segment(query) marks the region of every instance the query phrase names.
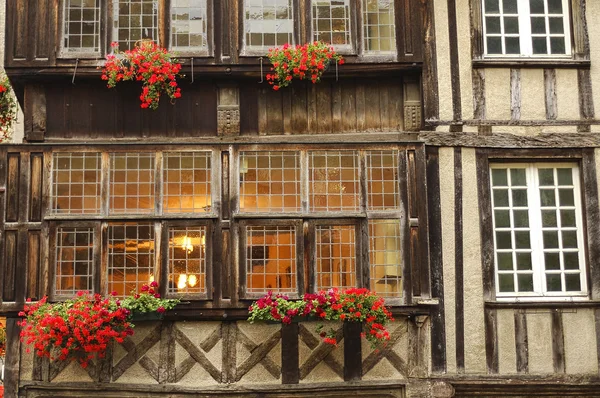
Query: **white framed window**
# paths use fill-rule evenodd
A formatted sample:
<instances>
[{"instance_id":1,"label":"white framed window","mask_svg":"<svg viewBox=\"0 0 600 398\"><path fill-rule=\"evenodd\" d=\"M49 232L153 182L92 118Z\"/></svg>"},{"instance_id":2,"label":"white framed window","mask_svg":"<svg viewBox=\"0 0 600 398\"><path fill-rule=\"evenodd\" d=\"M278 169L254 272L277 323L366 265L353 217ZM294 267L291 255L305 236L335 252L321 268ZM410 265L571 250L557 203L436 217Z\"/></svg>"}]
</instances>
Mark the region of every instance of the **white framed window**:
<instances>
[{"instance_id":1,"label":"white framed window","mask_svg":"<svg viewBox=\"0 0 600 398\"><path fill-rule=\"evenodd\" d=\"M571 57L571 45L569 4L568 0L482 0L483 20L484 48L486 57L548 57L555 58L557 57Z\"/></svg>"},{"instance_id":2,"label":"white framed window","mask_svg":"<svg viewBox=\"0 0 600 398\"><path fill-rule=\"evenodd\" d=\"M323 41L330 44L339 51L352 51L352 47L351 8L349 0L312 0L312 24L313 40Z\"/></svg>"},{"instance_id":3,"label":"white framed window","mask_svg":"<svg viewBox=\"0 0 600 398\"><path fill-rule=\"evenodd\" d=\"M266 53L269 48L283 45L287 43L294 44L294 25L293 4L292 0L244 0L244 15L243 19L244 29L244 52L253 52Z\"/></svg>"},{"instance_id":4,"label":"white framed window","mask_svg":"<svg viewBox=\"0 0 600 398\"><path fill-rule=\"evenodd\" d=\"M62 9L63 17L63 35L61 45L61 56L67 57L78 56L85 54L91 56L98 56L100 52L101 1L99 0L64 0Z\"/></svg>"},{"instance_id":5,"label":"white framed window","mask_svg":"<svg viewBox=\"0 0 600 398\"><path fill-rule=\"evenodd\" d=\"M587 298L582 211L579 170L576 163L519 163L511 164L491 164L491 181L494 239L494 251L496 294L498 298L571 299L576 297Z\"/></svg>"}]
</instances>

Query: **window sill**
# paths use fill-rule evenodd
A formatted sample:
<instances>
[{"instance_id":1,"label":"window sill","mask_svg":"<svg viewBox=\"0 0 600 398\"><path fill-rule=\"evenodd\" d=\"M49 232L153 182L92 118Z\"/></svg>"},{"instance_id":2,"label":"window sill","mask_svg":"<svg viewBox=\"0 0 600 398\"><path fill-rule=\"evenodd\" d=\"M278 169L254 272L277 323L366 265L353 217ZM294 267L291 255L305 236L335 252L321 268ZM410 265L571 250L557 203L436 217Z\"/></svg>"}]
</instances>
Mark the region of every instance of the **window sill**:
<instances>
[{"instance_id":1,"label":"window sill","mask_svg":"<svg viewBox=\"0 0 600 398\"><path fill-rule=\"evenodd\" d=\"M502 58L489 58L487 59L478 59L472 61L472 67L475 68L563 68L586 69L590 68L591 64L590 60L558 59L524 59L512 58L508 59Z\"/></svg>"},{"instance_id":2,"label":"window sill","mask_svg":"<svg viewBox=\"0 0 600 398\"><path fill-rule=\"evenodd\" d=\"M504 309L542 309L575 308L600 308L600 300L589 300L584 299L577 301L523 301L485 301L485 307L489 308Z\"/></svg>"}]
</instances>

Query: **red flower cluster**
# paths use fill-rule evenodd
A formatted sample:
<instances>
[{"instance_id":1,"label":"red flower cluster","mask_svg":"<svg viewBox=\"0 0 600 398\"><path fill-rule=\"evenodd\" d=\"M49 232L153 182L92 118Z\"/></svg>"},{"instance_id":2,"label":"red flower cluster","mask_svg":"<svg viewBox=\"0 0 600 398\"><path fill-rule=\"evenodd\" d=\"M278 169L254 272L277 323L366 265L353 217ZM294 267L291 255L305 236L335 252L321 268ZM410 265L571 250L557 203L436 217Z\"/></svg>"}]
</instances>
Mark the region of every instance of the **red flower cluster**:
<instances>
[{"instance_id":1,"label":"red flower cluster","mask_svg":"<svg viewBox=\"0 0 600 398\"><path fill-rule=\"evenodd\" d=\"M117 82L130 80L143 82L140 98L142 108L158 109L160 96L163 92L173 100L181 97L181 90L178 86L176 79L180 75L181 65L171 55L167 50L150 41L143 41L132 50L128 50L122 53L117 50L118 43L111 44L115 50L114 54L107 55L105 65L102 71L102 79L107 81L107 86L111 88L115 87Z\"/></svg>"},{"instance_id":2,"label":"red flower cluster","mask_svg":"<svg viewBox=\"0 0 600 398\"><path fill-rule=\"evenodd\" d=\"M322 75L332 61L336 62L340 65L345 64L342 56L336 53L330 45L319 41L302 45L291 46L287 43L281 48L270 49L268 53L268 57L273 66L270 70L274 72L266 75L267 80L274 90L278 90L282 87L288 86L294 78L311 80L313 84L319 82Z\"/></svg>"},{"instance_id":3,"label":"red flower cluster","mask_svg":"<svg viewBox=\"0 0 600 398\"><path fill-rule=\"evenodd\" d=\"M12 131L12 127L17 117L17 106L15 98L12 93L11 86L7 76L3 74L0 77L0 142L10 138Z\"/></svg>"},{"instance_id":4,"label":"red flower cluster","mask_svg":"<svg viewBox=\"0 0 600 398\"><path fill-rule=\"evenodd\" d=\"M1 322L0 324L0 357L4 357L5 353L6 341L6 332L5 327Z\"/></svg>"},{"instance_id":5,"label":"red flower cluster","mask_svg":"<svg viewBox=\"0 0 600 398\"><path fill-rule=\"evenodd\" d=\"M365 288L351 288L343 291L332 289L326 292L322 291L316 294L305 294L302 300L291 300L286 296L279 294L275 295L271 292L255 302L249 308L249 321L279 321L285 324L291 323L295 317L304 316L313 316L321 320L364 322L365 333L362 335L374 346L391 338L384 325L393 320L392 314L386 306L383 298L379 297L373 292ZM319 333L325 343L336 344L335 331L331 330ZM318 327L319 332L322 327Z\"/></svg>"},{"instance_id":6,"label":"red flower cluster","mask_svg":"<svg viewBox=\"0 0 600 398\"><path fill-rule=\"evenodd\" d=\"M103 357L109 343L113 340L121 344L128 335L133 335L132 325L127 321L129 311L121 306L118 300L102 298L99 294L91 295L85 292L78 292L75 298L62 303L49 304L46 297L36 303L31 303L29 299L23 311L18 314L26 318L19 322L22 329L20 335L22 342L32 345L38 356L52 359L69 360L78 360L82 367L86 368L94 356Z\"/></svg>"}]
</instances>

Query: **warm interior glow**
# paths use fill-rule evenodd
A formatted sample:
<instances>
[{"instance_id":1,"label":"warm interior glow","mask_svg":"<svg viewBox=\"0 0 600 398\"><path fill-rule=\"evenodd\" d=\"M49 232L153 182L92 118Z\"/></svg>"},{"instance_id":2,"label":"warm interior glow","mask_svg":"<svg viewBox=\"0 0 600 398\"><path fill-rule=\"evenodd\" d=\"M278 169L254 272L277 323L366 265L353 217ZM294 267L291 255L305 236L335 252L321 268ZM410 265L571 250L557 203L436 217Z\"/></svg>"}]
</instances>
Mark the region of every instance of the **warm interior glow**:
<instances>
[{"instance_id":1,"label":"warm interior glow","mask_svg":"<svg viewBox=\"0 0 600 398\"><path fill-rule=\"evenodd\" d=\"M192 274L188 278L188 285L191 287L195 287L198 281L197 278L197 276Z\"/></svg>"},{"instance_id":2,"label":"warm interior glow","mask_svg":"<svg viewBox=\"0 0 600 398\"><path fill-rule=\"evenodd\" d=\"M194 249L194 247L192 243L192 239L190 237L186 236L183 239L182 248L188 252L186 253L192 253Z\"/></svg>"},{"instance_id":3,"label":"warm interior glow","mask_svg":"<svg viewBox=\"0 0 600 398\"><path fill-rule=\"evenodd\" d=\"M182 290L186 288L187 282L187 275L185 274L180 274L178 278L177 287L178 289Z\"/></svg>"}]
</instances>

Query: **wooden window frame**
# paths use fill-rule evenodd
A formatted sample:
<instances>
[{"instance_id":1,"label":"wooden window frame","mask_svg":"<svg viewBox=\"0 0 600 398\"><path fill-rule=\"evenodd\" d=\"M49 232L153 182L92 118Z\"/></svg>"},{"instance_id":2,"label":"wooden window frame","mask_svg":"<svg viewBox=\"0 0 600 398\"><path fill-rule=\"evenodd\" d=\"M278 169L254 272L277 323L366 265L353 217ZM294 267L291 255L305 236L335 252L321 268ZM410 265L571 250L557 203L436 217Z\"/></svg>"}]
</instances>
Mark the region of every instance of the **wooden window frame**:
<instances>
[{"instance_id":1,"label":"wooden window frame","mask_svg":"<svg viewBox=\"0 0 600 398\"><path fill-rule=\"evenodd\" d=\"M596 232L596 226L600 224L600 212L598 208L598 187L597 183L593 148L587 149L566 149L519 149L508 152L500 149L478 149L476 155L481 243L481 257L483 273L483 289L485 302L496 303L500 302L515 303L526 301L522 297L502 300L496 294L493 225L492 218L491 185L490 163L577 163L579 168L581 195L583 243L584 257L586 266L585 273L585 278L587 282L587 295L584 300L600 298L598 291L600 287L600 266L590 259L600 256L600 237ZM540 302L548 302L573 301L572 296L565 299L556 298L544 299L537 297L531 301Z\"/></svg>"},{"instance_id":2,"label":"wooden window frame","mask_svg":"<svg viewBox=\"0 0 600 398\"><path fill-rule=\"evenodd\" d=\"M565 56L548 55L542 56L537 55L528 57L516 56L488 56L485 52L485 43L483 12L483 0L469 0L471 13L471 44L472 58L474 66L501 66L512 65L516 62L525 65L555 65L559 66L564 65L568 65L589 64L590 56L590 51L589 40L587 34L586 8L584 0L567 0L568 4L570 37L570 45L571 51Z\"/></svg>"},{"instance_id":3,"label":"wooden window frame","mask_svg":"<svg viewBox=\"0 0 600 398\"><path fill-rule=\"evenodd\" d=\"M60 0L58 15L59 27L56 31L59 50L57 56L61 59L98 59L113 51L109 44L115 40L114 35L113 18L114 0L102 0L100 11L100 29L99 36L100 52L69 52L64 50L64 27L66 22L64 9L67 0ZM207 4L207 51L189 51L177 50L177 54L181 57L188 57L209 58L214 57L215 49L214 36L215 38L215 7L214 0L206 0ZM158 4L158 37L156 41L160 46L171 50L171 0L156 0Z\"/></svg>"}]
</instances>

